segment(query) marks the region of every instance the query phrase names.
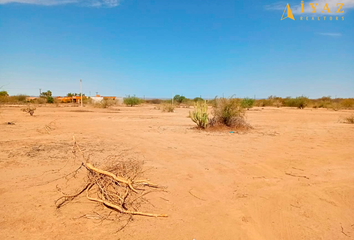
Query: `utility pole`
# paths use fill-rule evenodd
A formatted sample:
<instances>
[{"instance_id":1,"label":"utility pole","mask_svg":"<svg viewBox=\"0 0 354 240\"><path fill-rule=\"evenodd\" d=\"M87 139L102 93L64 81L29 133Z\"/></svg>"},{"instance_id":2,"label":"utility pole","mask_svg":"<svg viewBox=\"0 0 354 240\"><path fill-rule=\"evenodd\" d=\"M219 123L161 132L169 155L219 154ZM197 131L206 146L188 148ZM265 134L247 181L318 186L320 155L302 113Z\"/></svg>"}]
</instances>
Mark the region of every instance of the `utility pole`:
<instances>
[{"instance_id":1,"label":"utility pole","mask_svg":"<svg viewBox=\"0 0 354 240\"><path fill-rule=\"evenodd\" d=\"M39 93L39 98L41 95L41 87L39 90L40 95Z\"/></svg>"},{"instance_id":2,"label":"utility pole","mask_svg":"<svg viewBox=\"0 0 354 240\"><path fill-rule=\"evenodd\" d=\"M82 81L80 78L80 82L81 94L81 107L83 107L83 103L82 92Z\"/></svg>"}]
</instances>

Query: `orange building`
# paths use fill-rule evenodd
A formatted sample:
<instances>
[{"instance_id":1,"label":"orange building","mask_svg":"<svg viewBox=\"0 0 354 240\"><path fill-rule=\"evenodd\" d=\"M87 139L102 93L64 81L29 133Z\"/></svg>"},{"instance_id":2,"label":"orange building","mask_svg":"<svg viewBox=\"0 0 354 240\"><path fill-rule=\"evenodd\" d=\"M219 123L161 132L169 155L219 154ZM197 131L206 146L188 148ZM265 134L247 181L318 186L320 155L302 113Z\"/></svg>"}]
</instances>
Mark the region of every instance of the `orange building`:
<instances>
[{"instance_id":1,"label":"orange building","mask_svg":"<svg viewBox=\"0 0 354 240\"><path fill-rule=\"evenodd\" d=\"M63 103L81 103L81 97L82 96L73 96L71 97L57 97L57 99ZM87 97L83 96L82 98L84 99Z\"/></svg>"}]
</instances>

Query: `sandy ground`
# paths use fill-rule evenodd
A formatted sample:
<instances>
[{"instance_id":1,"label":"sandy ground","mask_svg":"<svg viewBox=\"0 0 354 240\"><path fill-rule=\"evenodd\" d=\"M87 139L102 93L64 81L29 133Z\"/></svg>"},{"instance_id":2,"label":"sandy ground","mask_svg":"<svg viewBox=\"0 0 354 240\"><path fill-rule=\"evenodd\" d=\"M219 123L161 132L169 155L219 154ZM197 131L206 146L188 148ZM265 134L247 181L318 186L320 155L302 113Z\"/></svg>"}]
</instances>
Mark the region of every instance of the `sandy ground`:
<instances>
[{"instance_id":1,"label":"sandy ground","mask_svg":"<svg viewBox=\"0 0 354 240\"><path fill-rule=\"evenodd\" d=\"M307 109L303 110L280 108L251 109L247 114L249 122L255 127L251 132L244 134L221 132L204 132L193 129L193 122L187 117L189 109L176 109L176 113L163 113L152 106L130 107L106 109L67 107L38 107L33 118L20 111L20 107L0 107L0 239L179 239L194 240L219 239L262 240L337 239L354 239L354 125L340 123L340 118L349 115L350 111L338 111ZM151 204L143 204L140 209L149 212L169 214L169 218L152 218L136 216L123 230L117 232L126 222L99 221L89 216L103 207L80 197L57 211L53 202L60 196L56 186L67 186L72 192L80 186L79 179L68 183L63 179L55 180L78 168L80 164L72 155L72 140L73 133L87 154L91 153L91 160L99 166L107 156L114 155L121 159L135 159L144 161L145 177L168 188L166 192L151 193L148 198ZM7 121L13 121L16 125L7 125Z\"/></svg>"}]
</instances>

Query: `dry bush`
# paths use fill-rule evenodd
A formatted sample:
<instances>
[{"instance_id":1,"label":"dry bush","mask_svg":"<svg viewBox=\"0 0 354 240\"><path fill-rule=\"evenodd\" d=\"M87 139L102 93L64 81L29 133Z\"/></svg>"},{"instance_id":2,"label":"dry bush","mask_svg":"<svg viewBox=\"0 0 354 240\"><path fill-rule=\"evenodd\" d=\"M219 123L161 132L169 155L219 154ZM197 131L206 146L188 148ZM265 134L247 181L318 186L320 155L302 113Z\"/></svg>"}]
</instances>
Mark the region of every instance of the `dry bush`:
<instances>
[{"instance_id":1,"label":"dry bush","mask_svg":"<svg viewBox=\"0 0 354 240\"><path fill-rule=\"evenodd\" d=\"M37 99L33 100L33 103L38 104L43 104L47 103L47 99L45 98L39 97L41 98L35 98Z\"/></svg>"},{"instance_id":2,"label":"dry bush","mask_svg":"<svg viewBox=\"0 0 354 240\"><path fill-rule=\"evenodd\" d=\"M160 99L152 99L148 100L145 100L146 103L153 104L161 104L162 102L162 100Z\"/></svg>"},{"instance_id":3,"label":"dry bush","mask_svg":"<svg viewBox=\"0 0 354 240\"><path fill-rule=\"evenodd\" d=\"M112 106L117 105L118 102L116 100L110 99L103 99L102 101L94 103L93 106L97 108L108 108Z\"/></svg>"},{"instance_id":4,"label":"dry bush","mask_svg":"<svg viewBox=\"0 0 354 240\"><path fill-rule=\"evenodd\" d=\"M353 98L349 98L347 99L342 99L340 102L340 104L343 108L350 109L354 108L354 100Z\"/></svg>"},{"instance_id":5,"label":"dry bush","mask_svg":"<svg viewBox=\"0 0 354 240\"><path fill-rule=\"evenodd\" d=\"M180 104L178 104L178 107L183 108L191 108L189 107L193 106L194 102L193 101L189 99L185 99L185 101L184 101Z\"/></svg>"},{"instance_id":6,"label":"dry bush","mask_svg":"<svg viewBox=\"0 0 354 240\"><path fill-rule=\"evenodd\" d=\"M309 100L308 98L304 96L300 96L300 97L293 98L287 97L289 98L284 99L284 105L290 107L296 107L300 109L303 109L308 106L309 102Z\"/></svg>"},{"instance_id":7,"label":"dry bush","mask_svg":"<svg viewBox=\"0 0 354 240\"><path fill-rule=\"evenodd\" d=\"M27 95L19 94L21 95L9 96L0 96L0 103L11 104L21 104L26 102Z\"/></svg>"},{"instance_id":8,"label":"dry bush","mask_svg":"<svg viewBox=\"0 0 354 240\"><path fill-rule=\"evenodd\" d=\"M212 113L213 117L209 121L209 127L219 128L225 126L234 129L240 129L246 130L252 128L246 121L245 116L245 109L242 107L240 99L232 98L220 98L215 100L215 104L214 104Z\"/></svg>"},{"instance_id":9,"label":"dry bush","mask_svg":"<svg viewBox=\"0 0 354 240\"><path fill-rule=\"evenodd\" d=\"M57 208L59 208L73 200L84 193L89 201L93 201L119 213L133 215L137 215L153 217L168 217L164 214L159 214L147 213L138 211L139 203L143 200L147 201L144 197L153 191L162 190L159 186L150 182L147 180L138 180L142 173L142 163L135 161L121 161L117 160L107 163L105 167L98 168L91 164L88 157L87 158L75 141L74 144L74 154L77 150L82 156L82 164L78 169L74 171L72 178L76 178L76 175L81 168L85 168L87 173L83 187L76 194L66 194L62 192L60 188L58 190L64 195L57 199L55 203ZM150 190L152 188L155 190Z\"/></svg>"},{"instance_id":10,"label":"dry bush","mask_svg":"<svg viewBox=\"0 0 354 240\"><path fill-rule=\"evenodd\" d=\"M162 107L162 112L174 112L175 106L171 104L164 104Z\"/></svg>"},{"instance_id":11,"label":"dry bush","mask_svg":"<svg viewBox=\"0 0 354 240\"><path fill-rule=\"evenodd\" d=\"M344 118L344 123L353 124L354 124L354 114L351 114L353 115Z\"/></svg>"},{"instance_id":12,"label":"dry bush","mask_svg":"<svg viewBox=\"0 0 354 240\"><path fill-rule=\"evenodd\" d=\"M30 114L30 116L33 116L34 115L34 111L37 109L34 107L28 106L25 108L21 109L22 111Z\"/></svg>"}]
</instances>

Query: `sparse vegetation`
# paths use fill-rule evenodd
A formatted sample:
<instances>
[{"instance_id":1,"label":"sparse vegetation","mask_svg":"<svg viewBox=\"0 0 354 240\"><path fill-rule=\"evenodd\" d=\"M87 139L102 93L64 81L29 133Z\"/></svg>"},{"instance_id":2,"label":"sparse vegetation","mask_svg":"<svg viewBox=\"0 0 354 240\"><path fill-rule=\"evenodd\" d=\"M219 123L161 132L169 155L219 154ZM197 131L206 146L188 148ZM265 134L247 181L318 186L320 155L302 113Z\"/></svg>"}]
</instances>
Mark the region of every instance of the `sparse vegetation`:
<instances>
[{"instance_id":1,"label":"sparse vegetation","mask_svg":"<svg viewBox=\"0 0 354 240\"><path fill-rule=\"evenodd\" d=\"M186 97L182 95L175 95L173 99L175 102L179 104L185 102L186 101Z\"/></svg>"},{"instance_id":2,"label":"sparse vegetation","mask_svg":"<svg viewBox=\"0 0 354 240\"><path fill-rule=\"evenodd\" d=\"M213 118L211 118L209 122L211 127L225 126L236 129L249 129L252 127L245 121L245 110L241 104L241 100L234 98L220 98L215 100L213 108Z\"/></svg>"},{"instance_id":3,"label":"sparse vegetation","mask_svg":"<svg viewBox=\"0 0 354 240\"><path fill-rule=\"evenodd\" d=\"M47 103L54 103L54 98L52 96L48 96L47 99Z\"/></svg>"},{"instance_id":4,"label":"sparse vegetation","mask_svg":"<svg viewBox=\"0 0 354 240\"><path fill-rule=\"evenodd\" d=\"M5 97L3 96L7 97L10 95L6 92L8 91L0 91L0 96Z\"/></svg>"},{"instance_id":5,"label":"sparse vegetation","mask_svg":"<svg viewBox=\"0 0 354 240\"><path fill-rule=\"evenodd\" d=\"M138 98L135 96L129 96L125 98L124 99L124 104L125 104L132 107L136 105L138 105L142 103L142 100Z\"/></svg>"},{"instance_id":6,"label":"sparse vegetation","mask_svg":"<svg viewBox=\"0 0 354 240\"><path fill-rule=\"evenodd\" d=\"M174 112L175 106L171 104L167 103L168 104L164 104L162 107L162 111L165 112Z\"/></svg>"},{"instance_id":7,"label":"sparse vegetation","mask_svg":"<svg viewBox=\"0 0 354 240\"><path fill-rule=\"evenodd\" d=\"M206 100L204 103L200 101L197 101L194 106L194 110L189 112L189 115L192 120L192 121L196 123L198 128L204 129L207 128L209 120L208 111L208 106L206 102Z\"/></svg>"},{"instance_id":8,"label":"sparse vegetation","mask_svg":"<svg viewBox=\"0 0 354 240\"><path fill-rule=\"evenodd\" d=\"M309 100L307 97L301 96L302 97L290 98L290 97L285 99L284 101L284 105L290 107L296 107L300 109L303 109L308 106Z\"/></svg>"},{"instance_id":9,"label":"sparse vegetation","mask_svg":"<svg viewBox=\"0 0 354 240\"><path fill-rule=\"evenodd\" d=\"M192 100L195 102L203 102L204 100L204 99L200 97L197 97Z\"/></svg>"},{"instance_id":10,"label":"sparse vegetation","mask_svg":"<svg viewBox=\"0 0 354 240\"><path fill-rule=\"evenodd\" d=\"M354 114L351 114L353 115L344 118L344 122L350 124L354 124Z\"/></svg>"},{"instance_id":11,"label":"sparse vegetation","mask_svg":"<svg viewBox=\"0 0 354 240\"><path fill-rule=\"evenodd\" d=\"M253 107L255 100L250 98L245 98L241 101L241 105L244 109L245 108L249 109Z\"/></svg>"},{"instance_id":12,"label":"sparse vegetation","mask_svg":"<svg viewBox=\"0 0 354 240\"><path fill-rule=\"evenodd\" d=\"M67 97L80 96L81 96L81 93L69 93L68 92ZM82 96L85 96L85 94L82 94Z\"/></svg>"},{"instance_id":13,"label":"sparse vegetation","mask_svg":"<svg viewBox=\"0 0 354 240\"><path fill-rule=\"evenodd\" d=\"M146 100L146 103L155 104L161 104L162 102L162 100L160 99L153 99L149 100Z\"/></svg>"},{"instance_id":14,"label":"sparse vegetation","mask_svg":"<svg viewBox=\"0 0 354 240\"><path fill-rule=\"evenodd\" d=\"M35 112L36 108L30 106L26 106L28 107L22 109L22 111L30 114L30 116L33 116L34 114L34 110Z\"/></svg>"},{"instance_id":15,"label":"sparse vegetation","mask_svg":"<svg viewBox=\"0 0 354 240\"><path fill-rule=\"evenodd\" d=\"M116 100L108 99L104 99L101 101L93 104L94 107L99 108L108 108L117 104L117 101Z\"/></svg>"},{"instance_id":16,"label":"sparse vegetation","mask_svg":"<svg viewBox=\"0 0 354 240\"><path fill-rule=\"evenodd\" d=\"M47 103L47 99L43 98L37 98L29 102L32 102L36 104L43 104Z\"/></svg>"}]
</instances>

